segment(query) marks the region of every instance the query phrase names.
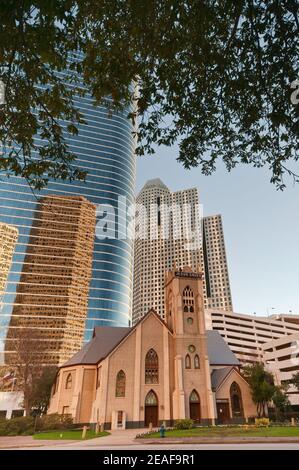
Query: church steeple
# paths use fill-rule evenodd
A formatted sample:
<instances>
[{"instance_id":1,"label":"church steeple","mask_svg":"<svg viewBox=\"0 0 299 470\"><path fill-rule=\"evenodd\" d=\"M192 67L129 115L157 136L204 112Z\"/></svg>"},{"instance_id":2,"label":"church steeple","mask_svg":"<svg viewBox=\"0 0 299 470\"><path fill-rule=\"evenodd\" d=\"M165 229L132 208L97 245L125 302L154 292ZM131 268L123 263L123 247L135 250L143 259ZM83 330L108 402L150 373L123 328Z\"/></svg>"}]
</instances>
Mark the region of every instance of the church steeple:
<instances>
[{"instance_id":1,"label":"church steeple","mask_svg":"<svg viewBox=\"0 0 299 470\"><path fill-rule=\"evenodd\" d=\"M196 335L205 333L203 298L202 281L202 273L193 271L188 266L181 269L174 268L173 270L168 272L165 285L166 311L166 320L169 327L175 335Z\"/></svg>"}]
</instances>

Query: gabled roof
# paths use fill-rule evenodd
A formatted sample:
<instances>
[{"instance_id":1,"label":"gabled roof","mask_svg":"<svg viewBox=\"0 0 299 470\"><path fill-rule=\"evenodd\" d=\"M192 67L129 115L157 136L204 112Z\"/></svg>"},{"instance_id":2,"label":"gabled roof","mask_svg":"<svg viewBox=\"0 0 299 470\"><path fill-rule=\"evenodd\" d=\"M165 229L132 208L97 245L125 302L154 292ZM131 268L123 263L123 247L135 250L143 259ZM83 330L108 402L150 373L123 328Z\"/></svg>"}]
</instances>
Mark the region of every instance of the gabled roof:
<instances>
[{"instance_id":1,"label":"gabled roof","mask_svg":"<svg viewBox=\"0 0 299 470\"><path fill-rule=\"evenodd\" d=\"M211 380L212 390L216 391L219 387L225 380L230 374L233 370L234 371L246 382L245 378L243 377L239 371L239 370L232 366L228 367L227 367L219 369L214 369L211 375Z\"/></svg>"},{"instance_id":2,"label":"gabled roof","mask_svg":"<svg viewBox=\"0 0 299 470\"><path fill-rule=\"evenodd\" d=\"M234 369L232 366L228 366L230 367L227 367L219 369L214 369L211 375L211 381L212 389L215 390L216 390L223 381L225 379L232 369Z\"/></svg>"},{"instance_id":3,"label":"gabled roof","mask_svg":"<svg viewBox=\"0 0 299 470\"><path fill-rule=\"evenodd\" d=\"M133 327L109 327L103 326L94 328L93 338L86 345L64 364L60 367L67 367L75 365L95 365L97 364L110 354L129 333L134 331L139 324L144 321L149 315L153 315L161 324L162 327L166 327L169 331L172 334L167 325L155 311L152 309ZM216 365L239 366L240 364L236 357L229 348L221 336L217 331L207 331L207 346L210 365Z\"/></svg>"},{"instance_id":4,"label":"gabled roof","mask_svg":"<svg viewBox=\"0 0 299 470\"><path fill-rule=\"evenodd\" d=\"M207 330L207 342L208 354L210 365L222 365L239 366L240 362L239 361L231 350L218 331L212 330Z\"/></svg>"},{"instance_id":5,"label":"gabled roof","mask_svg":"<svg viewBox=\"0 0 299 470\"><path fill-rule=\"evenodd\" d=\"M115 347L133 328L127 327L108 327L95 327L92 340L90 341L79 351L71 358L67 362L63 364L63 367L67 367L72 365L83 364L96 364L108 355Z\"/></svg>"}]
</instances>

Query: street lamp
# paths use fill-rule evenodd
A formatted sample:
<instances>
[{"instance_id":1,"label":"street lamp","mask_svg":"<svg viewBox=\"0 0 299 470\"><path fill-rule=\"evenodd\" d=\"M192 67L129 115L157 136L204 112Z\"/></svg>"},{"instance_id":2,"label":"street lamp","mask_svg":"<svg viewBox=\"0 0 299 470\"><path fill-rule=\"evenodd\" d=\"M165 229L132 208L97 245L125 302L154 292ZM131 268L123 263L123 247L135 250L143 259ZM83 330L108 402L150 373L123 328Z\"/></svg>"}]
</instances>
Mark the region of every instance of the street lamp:
<instances>
[{"instance_id":1,"label":"street lamp","mask_svg":"<svg viewBox=\"0 0 299 470\"><path fill-rule=\"evenodd\" d=\"M269 318L270 313L269 315L269 310L275 310L275 308L273 307L265 309L267 310L267 315Z\"/></svg>"}]
</instances>

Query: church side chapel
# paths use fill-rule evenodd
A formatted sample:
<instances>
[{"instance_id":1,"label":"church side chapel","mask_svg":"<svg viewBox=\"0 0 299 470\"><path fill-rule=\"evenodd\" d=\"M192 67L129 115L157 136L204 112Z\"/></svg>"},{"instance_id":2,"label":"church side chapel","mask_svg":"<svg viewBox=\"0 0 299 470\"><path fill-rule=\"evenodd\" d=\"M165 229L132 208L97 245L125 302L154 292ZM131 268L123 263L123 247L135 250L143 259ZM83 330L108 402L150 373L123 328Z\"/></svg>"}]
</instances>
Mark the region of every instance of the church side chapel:
<instances>
[{"instance_id":1,"label":"church side chapel","mask_svg":"<svg viewBox=\"0 0 299 470\"><path fill-rule=\"evenodd\" d=\"M243 422L248 418L256 415L256 408L252 401L248 384L241 375L239 362L217 331L206 331L205 324L202 285L202 274L186 267L182 269L169 271L165 282L166 306L166 319L165 323L152 309L133 328L113 327L96 327L91 341L87 344L60 368L53 386L51 400L48 413L71 414L75 423L100 423L107 429L118 429L147 427L151 422L154 427L164 423L169 427L178 419L191 418L196 423L204 425Z\"/></svg>"}]
</instances>

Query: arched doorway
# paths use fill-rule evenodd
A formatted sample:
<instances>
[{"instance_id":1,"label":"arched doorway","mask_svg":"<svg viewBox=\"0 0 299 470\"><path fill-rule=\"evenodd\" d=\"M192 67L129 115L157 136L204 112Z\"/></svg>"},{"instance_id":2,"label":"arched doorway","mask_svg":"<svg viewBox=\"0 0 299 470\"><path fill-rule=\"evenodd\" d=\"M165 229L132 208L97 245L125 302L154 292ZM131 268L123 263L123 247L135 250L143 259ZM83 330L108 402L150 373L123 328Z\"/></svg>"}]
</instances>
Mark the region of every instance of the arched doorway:
<instances>
[{"instance_id":1,"label":"arched doorway","mask_svg":"<svg viewBox=\"0 0 299 470\"><path fill-rule=\"evenodd\" d=\"M233 418L244 417L243 407L241 390L240 389L239 385L235 382L231 383L230 392L231 406L232 412L232 416Z\"/></svg>"},{"instance_id":2,"label":"arched doorway","mask_svg":"<svg viewBox=\"0 0 299 470\"><path fill-rule=\"evenodd\" d=\"M190 415L190 419L191 419L196 422L200 422L201 417L200 408L200 399L198 394L196 390L193 390L190 395L189 399Z\"/></svg>"},{"instance_id":3,"label":"arched doorway","mask_svg":"<svg viewBox=\"0 0 299 470\"><path fill-rule=\"evenodd\" d=\"M148 427L151 422L153 426L158 426L158 400L157 396L153 390L150 390L146 396L145 401L145 417L144 421L145 427Z\"/></svg>"}]
</instances>

